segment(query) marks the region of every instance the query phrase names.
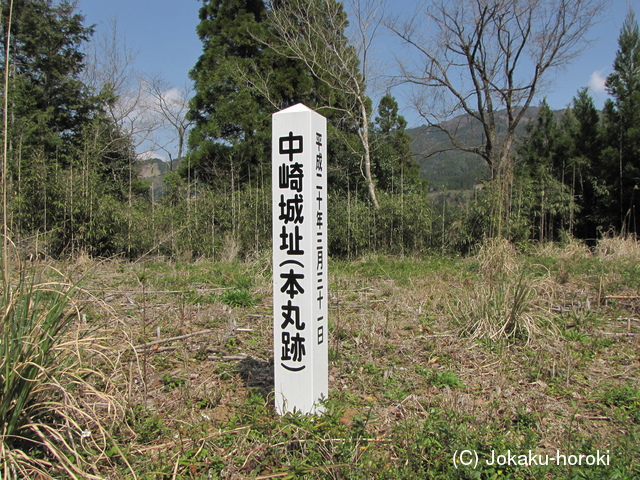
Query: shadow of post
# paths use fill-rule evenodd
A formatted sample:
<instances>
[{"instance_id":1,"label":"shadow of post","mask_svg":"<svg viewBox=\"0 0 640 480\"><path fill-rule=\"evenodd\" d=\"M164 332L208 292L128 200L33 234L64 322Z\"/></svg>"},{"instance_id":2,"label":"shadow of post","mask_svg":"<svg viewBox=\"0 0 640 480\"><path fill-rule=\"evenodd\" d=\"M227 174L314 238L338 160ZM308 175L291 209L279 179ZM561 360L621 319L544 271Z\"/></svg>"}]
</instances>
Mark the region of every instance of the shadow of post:
<instances>
[{"instance_id":1,"label":"shadow of post","mask_svg":"<svg viewBox=\"0 0 640 480\"><path fill-rule=\"evenodd\" d=\"M247 384L247 388L252 388L258 391L266 400L273 391L274 387L274 366L272 362L257 359L248 355L237 364L235 370Z\"/></svg>"}]
</instances>

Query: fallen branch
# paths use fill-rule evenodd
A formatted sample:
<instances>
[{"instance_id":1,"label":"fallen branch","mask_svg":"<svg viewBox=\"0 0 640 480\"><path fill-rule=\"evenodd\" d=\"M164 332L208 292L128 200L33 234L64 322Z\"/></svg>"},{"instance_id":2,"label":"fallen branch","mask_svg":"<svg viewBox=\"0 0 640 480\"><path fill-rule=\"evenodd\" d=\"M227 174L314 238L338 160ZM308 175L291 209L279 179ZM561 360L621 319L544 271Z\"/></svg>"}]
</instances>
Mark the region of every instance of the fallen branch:
<instances>
[{"instance_id":1,"label":"fallen branch","mask_svg":"<svg viewBox=\"0 0 640 480\"><path fill-rule=\"evenodd\" d=\"M613 420L609 417L603 416L590 416L586 415L576 414L576 418L581 418L589 420L594 420L594 421L598 420L603 421L609 421Z\"/></svg>"},{"instance_id":2,"label":"fallen branch","mask_svg":"<svg viewBox=\"0 0 640 480\"><path fill-rule=\"evenodd\" d=\"M238 355L236 356L223 356L222 359L225 360L230 361L234 361L238 360L240 361L245 359L249 356L245 355ZM219 357L214 356L210 356L207 358L212 359L216 359Z\"/></svg>"},{"instance_id":3,"label":"fallen branch","mask_svg":"<svg viewBox=\"0 0 640 480\"><path fill-rule=\"evenodd\" d=\"M234 289L231 287L218 287L214 288L196 288L192 290L145 290L147 291L139 290L118 291L108 290L96 291L105 295L109 299L116 296L122 296L128 294L140 295L144 294L148 295L155 294L185 294L194 292L197 293L207 293L222 292Z\"/></svg>"}]
</instances>

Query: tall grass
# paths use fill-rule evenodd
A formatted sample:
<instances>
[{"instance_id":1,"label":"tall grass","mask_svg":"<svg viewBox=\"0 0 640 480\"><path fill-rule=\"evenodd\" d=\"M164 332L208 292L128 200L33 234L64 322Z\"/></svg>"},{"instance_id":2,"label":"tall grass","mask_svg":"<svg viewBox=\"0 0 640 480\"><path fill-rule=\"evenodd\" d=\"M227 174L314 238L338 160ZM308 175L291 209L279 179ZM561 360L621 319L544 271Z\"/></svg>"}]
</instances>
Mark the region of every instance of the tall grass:
<instances>
[{"instance_id":1,"label":"tall grass","mask_svg":"<svg viewBox=\"0 0 640 480\"><path fill-rule=\"evenodd\" d=\"M481 281L458 296L457 302L452 308L453 319L459 327L461 334L473 338L493 340L509 340L520 339L526 342L548 330L551 326L546 316L536 308L535 304L538 294L536 289L539 280L523 271L511 277L502 277L486 283Z\"/></svg>"},{"instance_id":2,"label":"tall grass","mask_svg":"<svg viewBox=\"0 0 640 480\"><path fill-rule=\"evenodd\" d=\"M79 308L75 298L80 290L77 286L59 280L49 281L44 277L52 274L48 270L22 272L13 286L4 289L0 304L2 315L0 322L0 456L0 473L3 479L34 478L100 478L95 470L98 464L106 459L107 449L118 452L118 448L111 439L111 431L103 425L116 426L122 411L112 394L104 393L109 382L107 377L89 366L88 357L101 361L109 357L102 354L95 335L82 324Z\"/></svg>"},{"instance_id":3,"label":"tall grass","mask_svg":"<svg viewBox=\"0 0 640 480\"><path fill-rule=\"evenodd\" d=\"M478 263L480 276L473 283L471 287L462 291L451 306L451 313L454 321L458 326L460 334L472 338L492 340L510 340L519 339L528 342L536 336L549 332L553 327L544 310L537 305L546 301L543 297L546 291L545 280L547 276L536 275L531 269L524 266L513 245L505 239L487 240L476 257Z\"/></svg>"},{"instance_id":4,"label":"tall grass","mask_svg":"<svg viewBox=\"0 0 640 480\"><path fill-rule=\"evenodd\" d=\"M631 235L625 236L604 235L598 242L595 251L596 256L604 260L619 261L640 262L640 241L636 237Z\"/></svg>"}]
</instances>

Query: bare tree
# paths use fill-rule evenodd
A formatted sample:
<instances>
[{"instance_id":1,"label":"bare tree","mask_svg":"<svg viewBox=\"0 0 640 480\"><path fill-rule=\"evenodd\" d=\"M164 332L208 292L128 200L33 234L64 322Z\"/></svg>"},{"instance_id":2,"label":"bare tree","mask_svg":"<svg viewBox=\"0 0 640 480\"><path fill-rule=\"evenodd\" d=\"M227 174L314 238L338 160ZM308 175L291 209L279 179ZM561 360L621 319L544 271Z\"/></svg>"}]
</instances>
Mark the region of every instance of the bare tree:
<instances>
[{"instance_id":1,"label":"bare tree","mask_svg":"<svg viewBox=\"0 0 640 480\"><path fill-rule=\"evenodd\" d=\"M97 93L112 95L112 100L107 103L107 113L119 128L123 135L128 135L135 149L148 140L153 131L157 129L157 118L151 114L147 108L142 76L134 67L137 52L132 49L118 31L118 25L116 20L110 20L108 30L91 44L87 56L86 67L84 73L84 81Z\"/></svg>"},{"instance_id":2,"label":"bare tree","mask_svg":"<svg viewBox=\"0 0 640 480\"><path fill-rule=\"evenodd\" d=\"M146 78L142 85L147 97L145 104L147 108L155 117L157 129L155 136L159 138L153 142L159 149L167 153L170 160L170 168L173 168L173 149L177 142L177 161L182 158L188 131L193 122L186 117L189 109L189 99L193 91L189 86L182 89L174 87L158 76Z\"/></svg>"},{"instance_id":3,"label":"bare tree","mask_svg":"<svg viewBox=\"0 0 640 480\"><path fill-rule=\"evenodd\" d=\"M324 107L339 111L344 119L355 124L362 149L362 171L368 186L369 197L375 209L379 208L371 167L370 123L371 103L366 91L370 72L370 53L373 40L381 23L382 0L368 2L360 0L352 0L348 6L356 21L349 31L353 37L351 43L345 35L349 24L341 3L333 0L291 0L287 1L271 0L269 4L269 20L276 33L275 39L268 40L268 45L282 55L301 60L315 77L327 86L328 90L341 97L345 103L339 108L331 104L329 99L319 99L326 102Z\"/></svg>"},{"instance_id":4,"label":"bare tree","mask_svg":"<svg viewBox=\"0 0 640 480\"><path fill-rule=\"evenodd\" d=\"M414 104L428 125L443 131L449 138L453 149L474 153L482 157L490 167L494 178L509 176L512 165L512 152L516 129L535 96L544 85L553 69L564 67L586 47L585 35L602 9L604 0L433 0L408 21L390 20L387 25L410 47L412 61L401 61L401 80L414 86ZM482 131L482 137L475 145L464 144L455 132L442 126L442 121L463 113L469 115ZM433 32L433 36L425 36L423 32Z\"/></svg>"},{"instance_id":5,"label":"bare tree","mask_svg":"<svg viewBox=\"0 0 640 480\"><path fill-rule=\"evenodd\" d=\"M117 20L109 20L109 31L93 42L88 52L85 73L85 83L94 89L95 93L110 96L105 104L105 112L118 129L108 129L109 141L102 145L105 150L120 145L126 148L127 165L125 173L128 177L127 186L128 190L127 194L129 211L127 218L127 251L130 252L131 238L133 227L131 211L133 204L133 184L137 173L136 150L147 141L158 127L157 117L147 107L147 97L143 88L142 75L134 69L136 53L119 34ZM96 130L96 136L100 135Z\"/></svg>"}]
</instances>

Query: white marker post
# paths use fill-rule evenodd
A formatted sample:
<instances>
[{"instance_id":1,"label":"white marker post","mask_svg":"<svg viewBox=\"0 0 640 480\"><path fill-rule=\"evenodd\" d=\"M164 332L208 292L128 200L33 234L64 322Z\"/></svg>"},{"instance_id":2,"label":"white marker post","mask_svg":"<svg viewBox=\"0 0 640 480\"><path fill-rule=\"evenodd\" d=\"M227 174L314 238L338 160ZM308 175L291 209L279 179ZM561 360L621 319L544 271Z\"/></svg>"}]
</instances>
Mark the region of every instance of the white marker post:
<instances>
[{"instance_id":1,"label":"white marker post","mask_svg":"<svg viewBox=\"0 0 640 480\"><path fill-rule=\"evenodd\" d=\"M319 411L317 402L328 395L328 330L327 307L328 298L327 255L327 182L326 119L301 103L274 114L272 118L273 268L275 405L279 414L296 411L306 414Z\"/></svg>"}]
</instances>

